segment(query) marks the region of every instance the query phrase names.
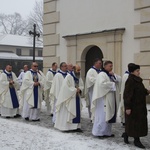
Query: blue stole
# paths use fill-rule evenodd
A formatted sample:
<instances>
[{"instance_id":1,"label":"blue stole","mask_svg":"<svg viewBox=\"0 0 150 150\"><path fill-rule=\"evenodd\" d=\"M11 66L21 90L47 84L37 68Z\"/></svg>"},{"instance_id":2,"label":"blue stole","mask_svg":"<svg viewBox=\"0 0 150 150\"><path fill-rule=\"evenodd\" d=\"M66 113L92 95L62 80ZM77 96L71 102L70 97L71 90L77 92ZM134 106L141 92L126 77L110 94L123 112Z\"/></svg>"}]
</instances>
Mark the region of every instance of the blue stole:
<instances>
[{"instance_id":1,"label":"blue stole","mask_svg":"<svg viewBox=\"0 0 150 150\"><path fill-rule=\"evenodd\" d=\"M117 106L116 105L116 100L115 102L115 113L113 117L107 122L110 123L115 123L116 121L117 111L116 110ZM112 77L116 79L115 76L109 74L109 72L103 69L102 71L106 73L110 79L111 80L113 80Z\"/></svg>"},{"instance_id":2,"label":"blue stole","mask_svg":"<svg viewBox=\"0 0 150 150\"><path fill-rule=\"evenodd\" d=\"M18 108L19 106L18 100L14 86L12 85L13 86L9 87L9 89L11 97L13 108ZM10 73L7 73L4 69L4 73L7 75L8 81L13 80L13 78L12 73L8 74Z\"/></svg>"},{"instance_id":3,"label":"blue stole","mask_svg":"<svg viewBox=\"0 0 150 150\"><path fill-rule=\"evenodd\" d=\"M125 74L130 74L130 72L129 71L125 71Z\"/></svg>"},{"instance_id":4,"label":"blue stole","mask_svg":"<svg viewBox=\"0 0 150 150\"><path fill-rule=\"evenodd\" d=\"M115 79L117 78L113 75L109 74L109 72L103 69L102 71L101 69L101 72L105 72L108 76L110 79L111 80L113 80L113 77Z\"/></svg>"},{"instance_id":5,"label":"blue stole","mask_svg":"<svg viewBox=\"0 0 150 150\"><path fill-rule=\"evenodd\" d=\"M76 116L73 120L72 123L80 123L81 116L80 112L81 114L80 109L80 98L77 94L76 97ZM70 74L74 79L75 84L79 84L79 79L72 73L74 72L70 72Z\"/></svg>"},{"instance_id":6,"label":"blue stole","mask_svg":"<svg viewBox=\"0 0 150 150\"><path fill-rule=\"evenodd\" d=\"M34 91L34 107L32 108L38 108L38 86L34 86L33 93ZM38 75L36 71L34 71L30 70L32 74L33 78L34 83L35 82L38 82Z\"/></svg>"},{"instance_id":7,"label":"blue stole","mask_svg":"<svg viewBox=\"0 0 150 150\"><path fill-rule=\"evenodd\" d=\"M91 68L95 70L96 70L96 71L98 74L102 71L100 69L96 69L93 65Z\"/></svg>"},{"instance_id":8,"label":"blue stole","mask_svg":"<svg viewBox=\"0 0 150 150\"><path fill-rule=\"evenodd\" d=\"M53 74L53 76L55 76L57 72L50 69L48 71L52 72Z\"/></svg>"},{"instance_id":9,"label":"blue stole","mask_svg":"<svg viewBox=\"0 0 150 150\"><path fill-rule=\"evenodd\" d=\"M61 73L64 78L67 76L67 72L65 72L65 73L59 70L58 73Z\"/></svg>"},{"instance_id":10,"label":"blue stole","mask_svg":"<svg viewBox=\"0 0 150 150\"><path fill-rule=\"evenodd\" d=\"M73 72L70 72L70 74L73 78L76 84L79 84L79 79L75 76Z\"/></svg>"}]
</instances>

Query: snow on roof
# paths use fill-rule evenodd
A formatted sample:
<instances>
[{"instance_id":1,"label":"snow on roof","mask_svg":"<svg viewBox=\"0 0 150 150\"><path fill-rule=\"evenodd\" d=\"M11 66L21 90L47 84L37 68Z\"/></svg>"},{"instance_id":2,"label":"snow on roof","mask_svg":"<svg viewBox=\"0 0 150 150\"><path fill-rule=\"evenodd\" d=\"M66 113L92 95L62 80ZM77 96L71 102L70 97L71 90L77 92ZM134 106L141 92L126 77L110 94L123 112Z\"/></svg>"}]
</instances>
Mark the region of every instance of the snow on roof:
<instances>
[{"instance_id":1,"label":"snow on roof","mask_svg":"<svg viewBox=\"0 0 150 150\"><path fill-rule=\"evenodd\" d=\"M33 37L31 36L26 36L16 35L6 34L4 35L0 35L0 45L16 46L27 47L33 47ZM37 40L36 41L36 47L43 48L43 47L42 43Z\"/></svg>"},{"instance_id":2,"label":"snow on roof","mask_svg":"<svg viewBox=\"0 0 150 150\"><path fill-rule=\"evenodd\" d=\"M22 60L31 60L34 58L31 56L19 56L12 52L0 52L0 59L9 59ZM35 57L36 60L43 60L43 57Z\"/></svg>"},{"instance_id":3,"label":"snow on roof","mask_svg":"<svg viewBox=\"0 0 150 150\"><path fill-rule=\"evenodd\" d=\"M9 57L14 58L19 58L19 56L14 53L9 53L11 52L7 53L9 52L0 52L0 58L5 58Z\"/></svg>"}]
</instances>

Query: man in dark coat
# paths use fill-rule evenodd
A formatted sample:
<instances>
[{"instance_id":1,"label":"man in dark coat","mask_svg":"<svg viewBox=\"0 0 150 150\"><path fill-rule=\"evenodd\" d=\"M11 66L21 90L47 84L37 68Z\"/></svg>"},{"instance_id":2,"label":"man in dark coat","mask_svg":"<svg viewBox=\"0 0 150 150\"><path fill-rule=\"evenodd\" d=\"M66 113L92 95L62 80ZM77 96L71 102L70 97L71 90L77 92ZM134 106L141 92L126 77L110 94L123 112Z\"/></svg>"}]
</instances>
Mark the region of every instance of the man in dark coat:
<instances>
[{"instance_id":1,"label":"man in dark coat","mask_svg":"<svg viewBox=\"0 0 150 150\"><path fill-rule=\"evenodd\" d=\"M123 135L125 143L129 144L128 140L128 136L133 137L134 137L134 145L140 148L145 148L143 144L140 141L140 137L146 136L148 132L147 114L146 101L146 95L150 94L149 93L149 92L144 86L142 82L142 79L139 77L140 73L140 66L135 64L134 64L130 66L129 70L130 74L125 84L124 96L125 114L125 132Z\"/></svg>"}]
</instances>

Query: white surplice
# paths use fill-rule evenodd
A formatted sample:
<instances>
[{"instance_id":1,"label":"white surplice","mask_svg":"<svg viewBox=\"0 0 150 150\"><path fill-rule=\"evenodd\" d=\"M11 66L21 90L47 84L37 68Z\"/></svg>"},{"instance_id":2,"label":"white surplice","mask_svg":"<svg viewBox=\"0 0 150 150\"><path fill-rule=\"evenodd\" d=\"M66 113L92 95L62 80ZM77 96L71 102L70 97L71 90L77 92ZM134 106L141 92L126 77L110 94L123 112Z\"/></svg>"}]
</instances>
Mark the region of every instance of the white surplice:
<instances>
[{"instance_id":1,"label":"white surplice","mask_svg":"<svg viewBox=\"0 0 150 150\"><path fill-rule=\"evenodd\" d=\"M13 105L10 93L9 86L9 81L6 74L4 73L2 73L0 77L0 96L1 112L1 116L8 117L12 117L16 115L17 114L19 114L19 108L13 108ZM18 98L18 102L19 104L18 94L17 96L17 91L19 88L19 84L16 76L15 73L11 72L12 74L12 79L14 82L13 86L14 86L16 92L17 100ZM6 73L9 74L10 74L10 73L5 70Z\"/></svg>"},{"instance_id":2,"label":"white surplice","mask_svg":"<svg viewBox=\"0 0 150 150\"><path fill-rule=\"evenodd\" d=\"M91 117L91 111L90 113L92 98L93 92L93 88L98 74L96 70L94 68L90 68L87 73L86 75L85 88L85 95L86 105L88 108L89 114L90 119Z\"/></svg>"},{"instance_id":3,"label":"white surplice","mask_svg":"<svg viewBox=\"0 0 150 150\"><path fill-rule=\"evenodd\" d=\"M38 101L37 108L34 108L34 85L33 76L30 70L28 71L27 71L24 77L23 82L21 88L21 94L22 100L23 104L22 102L23 107L22 116L24 118L29 118L31 120L35 120L40 119L40 111L42 99L42 95L44 83L43 82L42 76L38 73L37 72L38 77L38 81L40 84L40 86L38 86Z\"/></svg>"},{"instance_id":4,"label":"white surplice","mask_svg":"<svg viewBox=\"0 0 150 150\"><path fill-rule=\"evenodd\" d=\"M44 85L44 100L46 103L47 108L47 112L48 114L52 114L53 112L50 106L50 101L51 101L49 96L51 87L52 85L53 80L54 76L53 72L52 74L53 69L52 71L48 71L46 75L46 83Z\"/></svg>"},{"instance_id":5,"label":"white surplice","mask_svg":"<svg viewBox=\"0 0 150 150\"><path fill-rule=\"evenodd\" d=\"M126 72L123 76L122 78L121 89L121 100L119 108L119 114L121 121L121 123L125 123L125 117L124 106L124 102L123 95L126 81L128 79L129 73Z\"/></svg>"},{"instance_id":6,"label":"white surplice","mask_svg":"<svg viewBox=\"0 0 150 150\"><path fill-rule=\"evenodd\" d=\"M103 71L99 73L96 80L93 91L92 103L91 108L93 124L92 134L95 136L101 136L106 135L110 136L112 134L111 131L111 127L112 127L111 123L108 123L114 116L117 112L119 100L119 96L120 92L119 89L118 85L119 87L120 78L116 76L115 75L115 80L116 81L112 82L108 75L104 72Z\"/></svg>"},{"instance_id":7,"label":"white surplice","mask_svg":"<svg viewBox=\"0 0 150 150\"><path fill-rule=\"evenodd\" d=\"M81 123L73 123L73 119L76 118L76 95L77 89L75 87L75 82L73 78L69 73L64 80L61 88L60 91L56 105L56 120L55 125L54 127L62 131L65 131L74 130L78 128L81 128ZM79 82L79 86L78 88L83 92L84 87L82 79L80 77ZM80 102L80 111L81 113L82 106L81 99ZM80 99L80 96L79 97Z\"/></svg>"},{"instance_id":8,"label":"white surplice","mask_svg":"<svg viewBox=\"0 0 150 150\"><path fill-rule=\"evenodd\" d=\"M1 114L1 103L0 104L0 116ZM1 75L2 71L1 73L0 71L0 77ZM1 97L0 96L0 100L1 102Z\"/></svg>"},{"instance_id":9,"label":"white surplice","mask_svg":"<svg viewBox=\"0 0 150 150\"><path fill-rule=\"evenodd\" d=\"M23 70L18 77L18 81L21 87L22 83L25 73Z\"/></svg>"},{"instance_id":10,"label":"white surplice","mask_svg":"<svg viewBox=\"0 0 150 150\"><path fill-rule=\"evenodd\" d=\"M62 85L65 78L59 71L54 77L50 91L50 95L49 96L51 100L50 105L53 112L53 118L52 119L53 123L55 123L56 117L56 104L60 90Z\"/></svg>"}]
</instances>

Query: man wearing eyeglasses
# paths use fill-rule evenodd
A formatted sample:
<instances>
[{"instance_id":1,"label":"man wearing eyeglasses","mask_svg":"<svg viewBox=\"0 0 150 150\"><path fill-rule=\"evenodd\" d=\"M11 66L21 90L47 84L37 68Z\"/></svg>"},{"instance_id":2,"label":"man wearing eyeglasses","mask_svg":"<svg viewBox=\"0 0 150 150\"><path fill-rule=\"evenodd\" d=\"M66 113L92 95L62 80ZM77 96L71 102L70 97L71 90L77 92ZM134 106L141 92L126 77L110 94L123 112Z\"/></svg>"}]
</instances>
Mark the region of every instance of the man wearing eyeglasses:
<instances>
[{"instance_id":1,"label":"man wearing eyeglasses","mask_svg":"<svg viewBox=\"0 0 150 150\"><path fill-rule=\"evenodd\" d=\"M23 106L22 117L26 119L24 120L40 121L40 111L42 99L42 90L44 85L43 82L41 75L37 72L38 70L38 64L35 62L33 62L29 71L27 71L24 77L21 89L21 93L23 100Z\"/></svg>"}]
</instances>

